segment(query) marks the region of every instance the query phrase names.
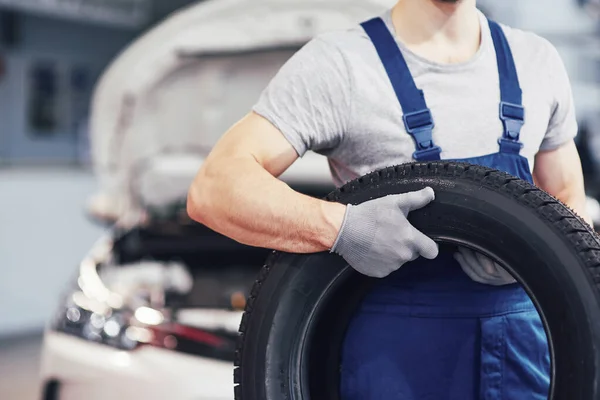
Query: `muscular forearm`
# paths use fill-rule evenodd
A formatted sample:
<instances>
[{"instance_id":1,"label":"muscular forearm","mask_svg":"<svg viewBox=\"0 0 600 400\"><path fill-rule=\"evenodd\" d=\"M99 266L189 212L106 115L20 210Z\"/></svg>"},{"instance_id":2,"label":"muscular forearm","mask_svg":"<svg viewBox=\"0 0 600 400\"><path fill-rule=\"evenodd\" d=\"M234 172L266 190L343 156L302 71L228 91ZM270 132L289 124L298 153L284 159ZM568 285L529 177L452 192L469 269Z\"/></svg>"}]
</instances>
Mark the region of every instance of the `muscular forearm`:
<instances>
[{"instance_id":1,"label":"muscular forearm","mask_svg":"<svg viewBox=\"0 0 600 400\"><path fill-rule=\"evenodd\" d=\"M574 142L570 141L564 145L554 150L550 151L541 152L537 154L534 171L534 178L536 185L560 200L572 209L592 226L592 221L587 211L584 181L579 156Z\"/></svg>"},{"instance_id":2,"label":"muscular forearm","mask_svg":"<svg viewBox=\"0 0 600 400\"><path fill-rule=\"evenodd\" d=\"M204 224L214 230L247 245L298 253L306 253L323 251L331 248L336 238L343 220L346 206L340 204L322 201L296 192L268 172L252 157L240 157L218 162L207 163L200 171L191 188L188 198L188 212L192 218Z\"/></svg>"}]
</instances>

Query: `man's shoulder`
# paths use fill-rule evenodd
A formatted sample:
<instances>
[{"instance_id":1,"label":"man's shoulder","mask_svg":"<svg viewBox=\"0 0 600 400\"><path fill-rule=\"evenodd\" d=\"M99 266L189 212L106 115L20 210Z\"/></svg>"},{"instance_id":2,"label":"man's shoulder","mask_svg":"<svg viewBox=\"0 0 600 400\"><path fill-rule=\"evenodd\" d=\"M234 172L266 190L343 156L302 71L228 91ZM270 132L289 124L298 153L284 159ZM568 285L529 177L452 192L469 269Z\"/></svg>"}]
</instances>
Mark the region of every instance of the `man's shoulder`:
<instances>
[{"instance_id":1,"label":"man's shoulder","mask_svg":"<svg viewBox=\"0 0 600 400\"><path fill-rule=\"evenodd\" d=\"M520 60L548 66L548 63L553 64L560 59L557 50L551 42L545 38L533 32L520 29L500 24L506 36L512 51L515 56L517 62Z\"/></svg>"},{"instance_id":2,"label":"man's shoulder","mask_svg":"<svg viewBox=\"0 0 600 400\"><path fill-rule=\"evenodd\" d=\"M347 29L341 30L330 31L319 34L312 39L311 42L319 43L319 45L335 49L339 52L345 55L360 52L372 45L367 35L361 26L357 24L356 26Z\"/></svg>"}]
</instances>

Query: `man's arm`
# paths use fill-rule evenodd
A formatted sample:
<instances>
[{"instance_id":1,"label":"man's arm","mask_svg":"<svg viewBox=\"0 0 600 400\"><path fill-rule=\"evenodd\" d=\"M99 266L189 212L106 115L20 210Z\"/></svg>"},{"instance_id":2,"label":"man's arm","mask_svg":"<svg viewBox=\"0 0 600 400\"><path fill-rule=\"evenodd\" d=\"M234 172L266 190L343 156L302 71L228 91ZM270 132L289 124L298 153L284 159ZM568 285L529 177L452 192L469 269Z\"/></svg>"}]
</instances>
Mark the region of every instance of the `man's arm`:
<instances>
[{"instance_id":1,"label":"man's arm","mask_svg":"<svg viewBox=\"0 0 600 400\"><path fill-rule=\"evenodd\" d=\"M536 185L560 200L571 208L581 217L592 226L592 221L587 212L586 207L586 197L584 189L584 182L580 158L574 142L575 141L571 140L563 145L555 149L548 151L540 151L536 156L533 174Z\"/></svg>"},{"instance_id":2,"label":"man's arm","mask_svg":"<svg viewBox=\"0 0 600 400\"><path fill-rule=\"evenodd\" d=\"M544 70L539 72L546 74L546 82L552 93L552 111L545 137L540 146L540 150L536 156L533 174L536 185L560 200L571 208L592 226L592 222L586 210L586 197L584 189L584 182L580 158L574 142L578 129L574 102L570 83L567 71L557 50L550 42L546 42L548 54Z\"/></svg>"},{"instance_id":3,"label":"man's arm","mask_svg":"<svg viewBox=\"0 0 600 400\"><path fill-rule=\"evenodd\" d=\"M296 192L276 178L306 151L330 151L339 146L345 133L351 131L352 100L351 93L352 82L345 59L338 48L325 40L316 39L311 41L292 57L281 69L263 92L253 111L230 129L213 149L194 181L188 194L188 213L192 218L225 235L247 245L270 248L296 253L310 253L330 250L344 258L353 268L363 274L374 277L383 277L398 269L405 263L421 256L431 259L437 256L438 248L436 243L412 226L406 217L409 213L430 203L435 197L432 188L374 199L355 206L323 201Z\"/></svg>"},{"instance_id":4,"label":"man's arm","mask_svg":"<svg viewBox=\"0 0 600 400\"><path fill-rule=\"evenodd\" d=\"M346 206L341 204L323 201L296 192L276 177L285 171L299 156L284 135L268 121L255 113L250 113L230 129L216 145L198 173L189 191L187 209L190 217L216 231L244 244L298 253L308 253L329 250L333 245L343 222Z\"/></svg>"}]
</instances>

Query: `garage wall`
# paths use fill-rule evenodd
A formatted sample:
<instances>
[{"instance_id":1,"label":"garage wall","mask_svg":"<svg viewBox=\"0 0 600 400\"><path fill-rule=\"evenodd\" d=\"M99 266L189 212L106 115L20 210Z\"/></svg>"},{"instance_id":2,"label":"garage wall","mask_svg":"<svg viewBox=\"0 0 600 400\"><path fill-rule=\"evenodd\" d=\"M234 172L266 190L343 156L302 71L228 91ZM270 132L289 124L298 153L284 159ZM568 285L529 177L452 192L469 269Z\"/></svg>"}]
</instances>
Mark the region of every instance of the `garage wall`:
<instances>
[{"instance_id":1,"label":"garage wall","mask_svg":"<svg viewBox=\"0 0 600 400\"><path fill-rule=\"evenodd\" d=\"M77 156L78 148L75 131L69 123L46 137L35 136L27 124L27 105L30 99L27 76L31 65L37 61L54 62L60 70L68 71L74 65L83 67L94 77L98 76L105 67L120 50L136 36L137 32L84 24L72 21L21 14L17 17L17 43L13 46L0 48L0 54L4 57L6 65L6 73L0 80L0 141L2 148L0 155L4 160L26 162L59 162L65 160L70 161ZM68 79L65 74L60 85L68 85ZM90 100L83 98L80 103L86 103Z\"/></svg>"},{"instance_id":2,"label":"garage wall","mask_svg":"<svg viewBox=\"0 0 600 400\"><path fill-rule=\"evenodd\" d=\"M69 127L47 138L36 137L28 128L26 117L28 96L26 74L31 61L39 59L53 60L61 65L80 64L99 74L116 54L135 36L137 32L86 25L70 21L26 15L20 15L18 44L9 48L0 46L0 57L4 58L7 70L0 80L0 162L0 223L0 330L0 337L43 328L50 315L67 280L74 272L80 259L100 235L104 228L92 224L83 215L83 204L95 187L94 177L86 170L68 167L78 156L78 143ZM64 167L47 167L58 164L68 165Z\"/></svg>"},{"instance_id":3,"label":"garage wall","mask_svg":"<svg viewBox=\"0 0 600 400\"><path fill-rule=\"evenodd\" d=\"M52 311L65 284L73 275L81 258L105 229L88 221L82 211L85 200L95 187L94 177L87 171L63 168L20 168L16 169L0 169L0 305L0 337L25 331L42 329Z\"/></svg>"}]
</instances>

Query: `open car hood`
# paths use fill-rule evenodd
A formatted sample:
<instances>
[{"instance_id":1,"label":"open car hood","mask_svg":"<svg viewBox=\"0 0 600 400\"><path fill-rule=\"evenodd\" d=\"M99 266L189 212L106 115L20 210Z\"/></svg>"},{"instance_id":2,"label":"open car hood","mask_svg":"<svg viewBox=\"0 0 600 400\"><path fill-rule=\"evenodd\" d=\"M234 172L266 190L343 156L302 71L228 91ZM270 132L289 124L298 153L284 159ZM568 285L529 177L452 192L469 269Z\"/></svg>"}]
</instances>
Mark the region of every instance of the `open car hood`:
<instances>
[{"instance_id":1,"label":"open car hood","mask_svg":"<svg viewBox=\"0 0 600 400\"><path fill-rule=\"evenodd\" d=\"M94 167L100 181L100 190L90 203L90 212L98 218L114 220L127 215L137 215L149 205L160 206L185 198L191 180L214 144L227 129L249 111L266 85L287 59L316 34L326 31L348 28L370 16L379 14L394 4L395 0L331 0L325 1L211 0L180 10L131 44L108 68L99 82L93 98L90 128ZM322 157L310 155L298 161L281 179L302 183L331 182L327 161Z\"/></svg>"}]
</instances>

